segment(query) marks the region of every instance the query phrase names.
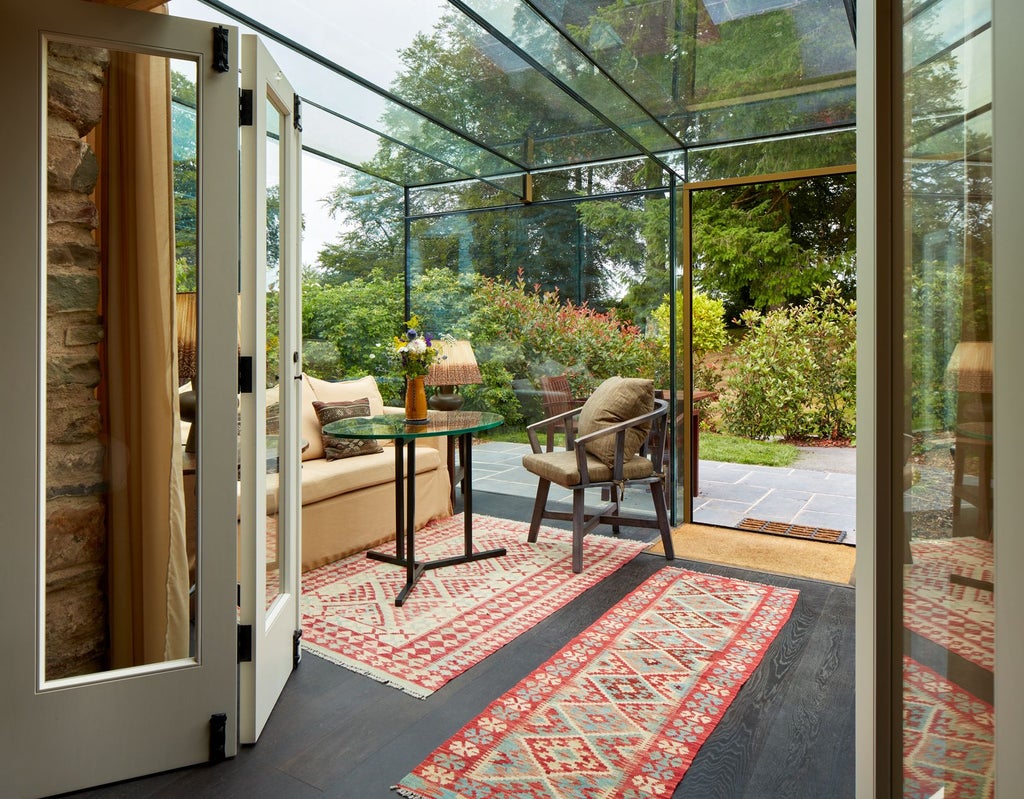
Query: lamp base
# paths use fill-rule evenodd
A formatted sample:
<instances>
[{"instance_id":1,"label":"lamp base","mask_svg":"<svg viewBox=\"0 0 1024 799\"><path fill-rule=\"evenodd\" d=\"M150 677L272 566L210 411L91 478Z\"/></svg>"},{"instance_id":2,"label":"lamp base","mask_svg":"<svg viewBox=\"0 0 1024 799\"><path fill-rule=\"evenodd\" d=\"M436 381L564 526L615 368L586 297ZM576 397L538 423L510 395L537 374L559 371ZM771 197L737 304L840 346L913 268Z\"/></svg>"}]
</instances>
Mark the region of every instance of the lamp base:
<instances>
[{"instance_id":1,"label":"lamp base","mask_svg":"<svg viewBox=\"0 0 1024 799\"><path fill-rule=\"evenodd\" d=\"M460 409L464 403L464 399L461 394L457 393L457 386L439 386L437 390L428 400L428 406L432 409L446 411L455 411Z\"/></svg>"}]
</instances>

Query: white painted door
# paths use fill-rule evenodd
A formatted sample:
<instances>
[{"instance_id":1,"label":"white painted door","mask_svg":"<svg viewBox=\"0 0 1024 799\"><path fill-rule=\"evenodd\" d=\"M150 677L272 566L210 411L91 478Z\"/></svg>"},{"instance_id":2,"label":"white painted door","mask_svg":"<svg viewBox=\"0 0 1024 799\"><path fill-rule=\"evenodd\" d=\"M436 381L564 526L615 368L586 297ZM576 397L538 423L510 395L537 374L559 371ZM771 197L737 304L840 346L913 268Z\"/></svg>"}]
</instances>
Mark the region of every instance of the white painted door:
<instances>
[{"instance_id":1,"label":"white painted door","mask_svg":"<svg viewBox=\"0 0 1024 799\"><path fill-rule=\"evenodd\" d=\"M294 91L257 37L242 36L242 71L243 121L241 129L242 265L242 354L253 358L252 391L240 395L240 622L246 649L240 664L240 738L243 743L255 743L299 657L300 529L300 428L301 370L299 341L301 328L300 273L300 127Z\"/></svg>"},{"instance_id":2,"label":"white painted door","mask_svg":"<svg viewBox=\"0 0 1024 799\"><path fill-rule=\"evenodd\" d=\"M237 216L237 31L223 27L219 54L211 24L69 0L36 0L30 3L4 2L0 39L7 124L0 126L5 198L0 224L4 266L0 271L0 366L5 424L0 516L4 545L0 574L4 655L0 673L0 792L9 797L48 795L234 755L237 747L236 574ZM178 415L173 247L187 236L172 229L169 187L179 158L168 147L171 73L181 67L195 85L184 105L196 127L191 136L194 196L187 202L198 295L198 441L195 454L183 457ZM146 420L145 435L118 436L139 418ZM115 527L136 542L127 549L113 533ZM142 507L124 514L122 496ZM114 624L126 612L143 621Z\"/></svg>"}]
</instances>

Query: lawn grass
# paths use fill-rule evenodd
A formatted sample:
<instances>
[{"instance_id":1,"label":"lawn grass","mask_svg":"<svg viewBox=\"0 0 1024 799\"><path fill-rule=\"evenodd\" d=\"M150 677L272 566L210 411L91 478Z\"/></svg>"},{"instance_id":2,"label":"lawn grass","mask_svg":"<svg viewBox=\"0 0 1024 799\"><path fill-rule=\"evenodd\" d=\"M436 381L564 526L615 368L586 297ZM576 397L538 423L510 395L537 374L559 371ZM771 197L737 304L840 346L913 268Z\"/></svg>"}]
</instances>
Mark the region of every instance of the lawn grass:
<instances>
[{"instance_id":1,"label":"lawn grass","mask_svg":"<svg viewBox=\"0 0 1024 799\"><path fill-rule=\"evenodd\" d=\"M798 449L793 445L774 442L760 441L714 433L701 433L699 442L701 459L743 464L785 467L793 464L798 456ZM521 443L528 443L527 432L522 428L512 428L503 426L486 432L480 436L480 440L488 440ZM555 434L555 445L560 448L564 447L564 434ZM540 437L542 444L546 441L543 432Z\"/></svg>"},{"instance_id":2,"label":"lawn grass","mask_svg":"<svg viewBox=\"0 0 1024 799\"><path fill-rule=\"evenodd\" d=\"M798 449L793 445L767 441L761 441L714 433L702 433L699 439L699 457L703 460L710 460L731 463L785 467L793 464L798 456Z\"/></svg>"}]
</instances>

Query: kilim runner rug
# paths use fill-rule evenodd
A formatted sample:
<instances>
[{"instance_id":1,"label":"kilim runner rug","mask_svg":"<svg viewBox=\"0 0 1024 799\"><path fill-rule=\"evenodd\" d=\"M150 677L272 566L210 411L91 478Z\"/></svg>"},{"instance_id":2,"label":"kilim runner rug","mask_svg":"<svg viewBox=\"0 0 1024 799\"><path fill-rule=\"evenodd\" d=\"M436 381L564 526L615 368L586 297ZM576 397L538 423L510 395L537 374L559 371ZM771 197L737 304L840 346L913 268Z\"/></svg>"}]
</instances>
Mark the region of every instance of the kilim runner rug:
<instances>
[{"instance_id":1,"label":"kilim runner rug","mask_svg":"<svg viewBox=\"0 0 1024 799\"><path fill-rule=\"evenodd\" d=\"M396 608L393 601L405 583L405 569L370 559L362 553L303 574L302 597L302 645L305 651L423 698L520 635L629 561L648 546L641 542L596 535L586 537L583 573L576 575L571 570L571 532L542 526L538 544L527 544L528 524L474 514L474 546L480 550L505 546L506 556L426 571L402 607ZM463 550L463 515L458 515L432 523L416 533L416 557L429 560L460 554ZM394 552L394 544L380 550Z\"/></svg>"},{"instance_id":2,"label":"kilim runner rug","mask_svg":"<svg viewBox=\"0 0 1024 799\"><path fill-rule=\"evenodd\" d=\"M904 591L904 623L907 628L950 650L981 667L992 670L994 665L994 599L992 591L975 584L993 581L994 563L992 542L969 537L915 541L911 545L913 564L907 569ZM967 578L964 582L949 579L951 575Z\"/></svg>"},{"instance_id":3,"label":"kilim runner rug","mask_svg":"<svg viewBox=\"0 0 1024 799\"><path fill-rule=\"evenodd\" d=\"M669 796L790 615L799 592L669 567L659 570L527 678L498 699L395 786L401 795L415 799L497 799L559 799Z\"/></svg>"},{"instance_id":4,"label":"kilim runner rug","mask_svg":"<svg viewBox=\"0 0 1024 799\"><path fill-rule=\"evenodd\" d=\"M904 789L902 795L908 799L929 799L945 789L944 796L977 799L991 799L994 794L994 712L992 706L978 699L954 683L908 657L904 657Z\"/></svg>"}]
</instances>

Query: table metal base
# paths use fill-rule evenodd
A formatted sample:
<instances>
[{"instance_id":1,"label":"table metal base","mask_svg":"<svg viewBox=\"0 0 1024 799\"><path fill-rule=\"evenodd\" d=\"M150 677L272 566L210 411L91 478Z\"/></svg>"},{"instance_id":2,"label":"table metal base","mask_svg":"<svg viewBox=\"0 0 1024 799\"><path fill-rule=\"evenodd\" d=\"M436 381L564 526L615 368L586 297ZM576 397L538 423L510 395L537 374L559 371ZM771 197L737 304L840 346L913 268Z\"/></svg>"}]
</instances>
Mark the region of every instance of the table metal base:
<instances>
[{"instance_id":1,"label":"table metal base","mask_svg":"<svg viewBox=\"0 0 1024 799\"><path fill-rule=\"evenodd\" d=\"M460 435L460 450L465 453L463 466L464 480L464 552L460 555L428 561L416 561L415 553L415 439L410 439L405 447L403 439L395 439L396 472L396 555L371 550L366 553L368 558L406 568L406 584L395 599L395 607L401 607L424 572L429 570L507 555L504 547L474 553L472 539L472 500L471 433ZM406 495L404 504L400 488L404 478L406 485ZM407 465L403 470L403 449L406 450Z\"/></svg>"}]
</instances>

